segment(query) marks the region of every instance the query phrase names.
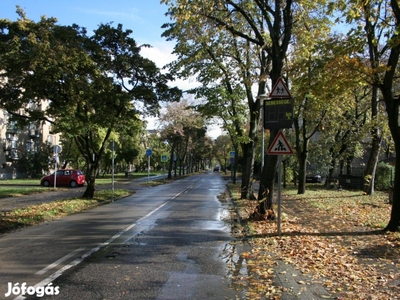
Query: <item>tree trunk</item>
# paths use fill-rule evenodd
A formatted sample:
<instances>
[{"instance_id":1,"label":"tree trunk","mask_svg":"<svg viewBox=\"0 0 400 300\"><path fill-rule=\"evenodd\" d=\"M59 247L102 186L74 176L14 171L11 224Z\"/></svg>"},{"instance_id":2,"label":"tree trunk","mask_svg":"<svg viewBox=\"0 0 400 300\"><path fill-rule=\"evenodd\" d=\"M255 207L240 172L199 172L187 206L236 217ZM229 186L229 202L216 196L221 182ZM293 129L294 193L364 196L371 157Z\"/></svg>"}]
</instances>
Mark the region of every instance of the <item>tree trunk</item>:
<instances>
[{"instance_id":1,"label":"tree trunk","mask_svg":"<svg viewBox=\"0 0 400 300\"><path fill-rule=\"evenodd\" d=\"M309 140L306 135L306 128L303 126L306 126L306 123L304 121L302 130L303 132L302 139L303 139L301 147L299 147L300 145L300 141L296 142L298 154L297 154L299 162L299 177L298 194L304 194L306 191L306 180L307 166L308 150Z\"/></svg>"},{"instance_id":2,"label":"tree trunk","mask_svg":"<svg viewBox=\"0 0 400 300\"><path fill-rule=\"evenodd\" d=\"M374 195L374 186L376 169L380 151L381 143L382 139L380 129L376 126L374 126L371 131L372 140L370 153L367 164L365 172L364 187L364 191L369 195ZM378 106L378 95L377 97L378 89L374 86L372 91L371 108L371 117L374 122L378 116L379 111Z\"/></svg>"},{"instance_id":3,"label":"tree trunk","mask_svg":"<svg viewBox=\"0 0 400 300\"><path fill-rule=\"evenodd\" d=\"M255 146L258 141L258 130L260 123L260 106L261 100L257 98L253 99L252 92L250 88L246 86L246 90L248 102L250 118L250 126L248 136L249 140L250 141L242 145L243 155L244 159L244 163L242 167L242 174L241 197L242 199L246 199L257 200L253 193L253 178L254 172L255 150ZM265 91L265 83L261 82L259 87L259 91Z\"/></svg>"},{"instance_id":4,"label":"tree trunk","mask_svg":"<svg viewBox=\"0 0 400 300\"><path fill-rule=\"evenodd\" d=\"M383 91L385 100L387 113L388 113L389 125L394 142L395 146L395 151L398 155L400 152L400 130L398 117L399 115L399 110L400 98L394 99L390 90L386 95ZM396 156L395 174L393 190L393 200L391 214L389 222L385 229L389 231L400 231L400 155Z\"/></svg>"},{"instance_id":5,"label":"tree trunk","mask_svg":"<svg viewBox=\"0 0 400 300\"><path fill-rule=\"evenodd\" d=\"M172 177L172 173L174 162L174 154L176 142L174 138L174 140L171 148L170 157L168 171L168 177L166 178L171 179Z\"/></svg>"},{"instance_id":6,"label":"tree trunk","mask_svg":"<svg viewBox=\"0 0 400 300\"><path fill-rule=\"evenodd\" d=\"M307 163L307 159L308 155L307 154L307 150L303 151L305 150L303 149L298 156L299 158L299 177L298 194L304 194L306 191L306 181Z\"/></svg>"},{"instance_id":7,"label":"tree trunk","mask_svg":"<svg viewBox=\"0 0 400 300\"><path fill-rule=\"evenodd\" d=\"M400 159L398 159L399 156L396 157L395 175L393 191L393 200L391 214L389 222L385 229L385 230L394 232L396 231L400 231L400 177ZM399 151L400 150L396 146L397 151ZM398 153L400 152L395 152Z\"/></svg>"},{"instance_id":8,"label":"tree trunk","mask_svg":"<svg viewBox=\"0 0 400 300\"><path fill-rule=\"evenodd\" d=\"M395 175L393 191L393 201L390 220L385 230L392 231L400 231L400 154L400 141L399 112L400 98L397 94L396 98L393 94L393 82L395 70L400 56L400 44L396 44L391 50L391 53L388 60L388 67L382 85L380 86L385 103L388 116L389 126L395 146L395 151L397 154L396 158ZM396 16L399 22L400 20L400 10L396 1L392 1L392 5L396 12Z\"/></svg>"},{"instance_id":9,"label":"tree trunk","mask_svg":"<svg viewBox=\"0 0 400 300\"><path fill-rule=\"evenodd\" d=\"M254 142L248 142L250 143L243 144L242 147L244 159L244 162L242 167L242 171L241 194L241 199L249 199L254 200L256 199L253 193L253 189L252 187L253 183L252 179L254 171Z\"/></svg>"},{"instance_id":10,"label":"tree trunk","mask_svg":"<svg viewBox=\"0 0 400 300\"><path fill-rule=\"evenodd\" d=\"M94 180L91 180L87 181L87 187L82 197L83 198L93 199L94 197L95 188L95 184Z\"/></svg>"},{"instance_id":11,"label":"tree trunk","mask_svg":"<svg viewBox=\"0 0 400 300\"><path fill-rule=\"evenodd\" d=\"M328 177L327 177L325 185L326 185L326 188L330 188L330 186L333 180L333 176L336 166L336 160L333 156L333 149L330 149L331 157L331 161L330 166L328 172Z\"/></svg>"},{"instance_id":12,"label":"tree trunk","mask_svg":"<svg viewBox=\"0 0 400 300\"><path fill-rule=\"evenodd\" d=\"M276 175L276 171L278 160L278 155L269 155L265 154L265 164L262 173L259 190L258 197L259 201L263 200L259 206L258 204L257 210L259 214L266 214L267 210L271 210L273 208L273 204L274 184ZM270 132L270 137L269 144L271 144L275 138L279 130L273 129Z\"/></svg>"},{"instance_id":13,"label":"tree trunk","mask_svg":"<svg viewBox=\"0 0 400 300\"><path fill-rule=\"evenodd\" d=\"M85 176L86 178L87 186L85 191L82 197L85 198L93 199L94 198L95 188L95 181L97 170L97 169L94 165L97 163L93 161L89 168L87 168L87 171Z\"/></svg>"},{"instance_id":14,"label":"tree trunk","mask_svg":"<svg viewBox=\"0 0 400 300\"><path fill-rule=\"evenodd\" d=\"M237 178L238 159L239 159L238 147L237 144L234 144L235 156L235 160L233 165L232 178L233 176L232 180L233 184L236 184Z\"/></svg>"}]
</instances>

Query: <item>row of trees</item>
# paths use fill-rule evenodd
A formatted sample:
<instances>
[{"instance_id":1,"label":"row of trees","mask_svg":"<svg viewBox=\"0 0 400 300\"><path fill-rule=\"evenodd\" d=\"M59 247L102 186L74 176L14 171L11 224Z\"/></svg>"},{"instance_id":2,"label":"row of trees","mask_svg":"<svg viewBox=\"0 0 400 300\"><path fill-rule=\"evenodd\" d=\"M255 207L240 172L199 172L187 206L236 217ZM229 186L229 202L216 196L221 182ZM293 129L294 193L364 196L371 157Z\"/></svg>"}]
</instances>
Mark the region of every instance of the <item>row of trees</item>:
<instances>
[{"instance_id":1,"label":"row of trees","mask_svg":"<svg viewBox=\"0 0 400 300\"><path fill-rule=\"evenodd\" d=\"M141 56L140 49L149 45L137 45L129 30L124 30L121 24L114 27L109 24L101 24L90 37L86 30L75 24L71 26L59 26L55 18L42 18L38 23L28 19L22 10L18 8L19 19L15 22L5 19L0 19L0 108L7 110L13 119L23 126L23 121L50 121L54 133L62 133L65 140L72 141L86 165L87 188L83 196L90 198L94 197L95 179L100 167L100 163L111 140L119 141L121 149L130 149L129 145L134 144L143 125L139 117L139 111L135 108L138 102L142 103L146 112L152 114L158 113L161 101L178 101L183 93L177 88L172 88L167 85L173 78L170 74L162 73L152 61ZM129 156L133 153L124 153Z\"/></svg>"},{"instance_id":2,"label":"row of trees","mask_svg":"<svg viewBox=\"0 0 400 300\"><path fill-rule=\"evenodd\" d=\"M118 135L118 140L114 140L115 134L110 140L99 163L98 176L111 173L114 167L114 172L134 172L147 170L149 166L146 150L151 148L152 152L150 162L150 168L157 171L164 169L168 171L169 178L195 172L210 167L213 159L211 138L205 135L206 127L205 119L200 114L189 107L186 99L182 101L168 104L160 114L160 130L152 130L148 131L139 124L131 129L129 136ZM17 163L18 171L28 174L32 178L42 177L43 171L47 172L54 167L53 147L47 142L34 151L24 152ZM73 167L85 170L87 162L82 156L74 140L65 136L61 136L60 144L63 150L58 156L59 160L59 168ZM167 153L169 158L167 164L160 158ZM174 115L180 117L171 120Z\"/></svg>"},{"instance_id":3,"label":"row of trees","mask_svg":"<svg viewBox=\"0 0 400 300\"><path fill-rule=\"evenodd\" d=\"M373 180L379 155L385 142L393 139L395 153L400 150L399 112L400 96L396 91L400 50L400 10L397 0L368 1L348 0L335 1L251 0L238 1L224 0L203 0L194 2L183 0L164 0L173 23L164 25L164 36L177 42L174 51L178 58L168 67L176 74L184 78L195 76L202 86L191 91L199 98L207 99L198 109L205 115L212 116L218 115L223 121L236 153L243 152L242 173L242 197L250 199L256 147L259 143L260 113L262 104L258 95L267 94L280 77L285 78L295 99L295 115L293 137L298 167L299 180L298 193L305 193L306 170L310 149L319 148L330 175L341 160L349 162L367 147L361 143L368 136L369 159L366 169L368 181L367 190L372 195L374 184ZM278 157L266 155L258 199L267 198L266 207L258 207L261 213L272 205L273 188ZM397 161L391 219L385 229L395 231L400 227L400 163ZM279 130L270 130L269 141L274 139ZM335 24L343 24L339 33L332 30Z\"/></svg>"}]
</instances>

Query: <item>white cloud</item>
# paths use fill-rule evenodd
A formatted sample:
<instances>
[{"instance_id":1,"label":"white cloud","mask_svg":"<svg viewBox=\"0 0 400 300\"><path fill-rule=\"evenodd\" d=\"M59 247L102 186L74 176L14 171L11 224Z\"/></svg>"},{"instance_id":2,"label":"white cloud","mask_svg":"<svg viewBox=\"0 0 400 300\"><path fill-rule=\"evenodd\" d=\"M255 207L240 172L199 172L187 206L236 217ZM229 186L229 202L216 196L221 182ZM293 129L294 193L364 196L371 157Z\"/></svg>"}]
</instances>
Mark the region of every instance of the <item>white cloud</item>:
<instances>
[{"instance_id":1,"label":"white cloud","mask_svg":"<svg viewBox=\"0 0 400 300\"><path fill-rule=\"evenodd\" d=\"M176 59L176 55L172 54L173 50L173 43L165 41L166 42L161 42L153 44L151 48L143 47L141 50L141 55L155 62L158 67L162 68ZM178 79L175 81L170 83L171 86L177 86L184 91L198 86L198 84L194 78L189 80Z\"/></svg>"},{"instance_id":2,"label":"white cloud","mask_svg":"<svg viewBox=\"0 0 400 300\"><path fill-rule=\"evenodd\" d=\"M149 44L153 47L147 48L149 47L145 47L141 48L141 55L155 62L158 67L161 68L167 64L171 62L176 59L176 56L172 54L173 49L173 45L171 43L167 42L162 42L154 44L151 44L147 42L143 42Z\"/></svg>"}]
</instances>

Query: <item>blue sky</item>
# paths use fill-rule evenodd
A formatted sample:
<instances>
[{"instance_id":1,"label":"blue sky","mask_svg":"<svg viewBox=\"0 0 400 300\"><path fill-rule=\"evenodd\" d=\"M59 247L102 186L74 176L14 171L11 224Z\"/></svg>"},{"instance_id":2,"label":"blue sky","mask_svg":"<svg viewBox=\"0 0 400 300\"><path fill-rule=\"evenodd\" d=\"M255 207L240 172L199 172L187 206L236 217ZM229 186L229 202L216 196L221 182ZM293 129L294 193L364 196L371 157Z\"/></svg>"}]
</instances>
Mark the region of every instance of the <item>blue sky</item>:
<instances>
[{"instance_id":1,"label":"blue sky","mask_svg":"<svg viewBox=\"0 0 400 300\"><path fill-rule=\"evenodd\" d=\"M16 5L21 6L25 11L28 18L37 22L43 14L47 17L56 17L60 25L70 25L74 23L87 28L90 32L97 28L100 23L107 23L111 22L124 24L124 28L133 30L132 36L137 42L142 43L160 42L164 40L161 36L163 30L161 28L162 24L169 21L165 14L167 8L164 4L160 4L160 0L116 0L112 1L108 0L70 0L66 1L50 0L1 0L0 18L6 18L12 20L17 20Z\"/></svg>"},{"instance_id":2,"label":"blue sky","mask_svg":"<svg viewBox=\"0 0 400 300\"><path fill-rule=\"evenodd\" d=\"M165 23L170 22L169 18L165 16L167 9L166 5L160 4L160 0L72 0L65 1L53 0L1 0L0 18L6 18L14 21L19 17L16 13L16 6L18 5L23 8L28 18L35 21L39 21L41 16L51 17L55 17L60 25L71 25L75 23L82 27L87 28L89 34L102 23L123 24L123 29L131 29L133 32L131 36L135 39L138 44L150 44L153 48L149 49L143 48L141 54L155 62L160 68L175 59L171 53L173 49L174 43L166 41L161 35L164 30L160 27Z\"/></svg>"}]
</instances>

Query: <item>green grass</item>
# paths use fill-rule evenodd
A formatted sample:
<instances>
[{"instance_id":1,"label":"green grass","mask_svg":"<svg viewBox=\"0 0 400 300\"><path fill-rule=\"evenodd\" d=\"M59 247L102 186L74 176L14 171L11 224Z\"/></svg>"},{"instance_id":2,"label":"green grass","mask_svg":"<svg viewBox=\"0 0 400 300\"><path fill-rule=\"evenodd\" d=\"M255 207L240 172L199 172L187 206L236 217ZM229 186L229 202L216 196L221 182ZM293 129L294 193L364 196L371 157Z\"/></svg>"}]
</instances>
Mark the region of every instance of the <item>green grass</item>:
<instances>
[{"instance_id":1,"label":"green grass","mask_svg":"<svg viewBox=\"0 0 400 300\"><path fill-rule=\"evenodd\" d=\"M93 208L97 206L106 204L119 199L123 198L132 194L130 191L122 189L115 189L113 193L112 190L104 190L96 191L94 199L73 198L34 205L24 208L18 209L0 214L0 234L17 228L35 225L44 222L50 221L76 213L84 211Z\"/></svg>"},{"instance_id":2,"label":"green grass","mask_svg":"<svg viewBox=\"0 0 400 300\"><path fill-rule=\"evenodd\" d=\"M0 180L0 187L3 185L40 185L40 178L35 178L33 179L10 179ZM133 180L137 178L145 177L149 176L147 172L138 172L136 173L132 172L128 178L125 177L125 173L120 173L114 174L114 180L117 181L128 181ZM101 173L96 179L96 183L99 184L107 184L111 182L112 180L112 174L105 174L104 177ZM150 176L161 175L161 173L150 173Z\"/></svg>"},{"instance_id":3,"label":"green grass","mask_svg":"<svg viewBox=\"0 0 400 300\"><path fill-rule=\"evenodd\" d=\"M45 203L11 211L0 214L0 233L5 232L22 227L30 226L60 218L65 216L87 210L97 206L109 203L113 201L129 195L133 193L124 189L114 189L114 193L111 188L104 190L95 191L95 197L92 199L74 198ZM13 179L9 180L0 180L0 198L15 197L52 191L56 189L41 187L39 184L40 179ZM124 173L114 174L114 182L129 182L137 178L149 176L147 173L132 173L127 179ZM112 174L106 174L98 177L95 182L96 185L112 184ZM150 176L159 175L151 172ZM58 187L57 190L63 189L63 187Z\"/></svg>"},{"instance_id":4,"label":"green grass","mask_svg":"<svg viewBox=\"0 0 400 300\"><path fill-rule=\"evenodd\" d=\"M16 197L20 196L33 194L37 193L48 192L50 188L38 187L19 187L1 186L0 184L0 198Z\"/></svg>"},{"instance_id":5,"label":"green grass","mask_svg":"<svg viewBox=\"0 0 400 300\"><path fill-rule=\"evenodd\" d=\"M368 226L374 228L384 228L389 219L391 209L391 205L388 204L388 193L383 191L375 191L374 195L370 196L359 190L341 190L327 189L322 185L308 185L305 194L298 195L296 187L287 187L283 192L287 197L306 202L319 210L324 211L328 213L335 218L339 218L345 216L351 221L359 224L363 226Z\"/></svg>"},{"instance_id":6,"label":"green grass","mask_svg":"<svg viewBox=\"0 0 400 300\"><path fill-rule=\"evenodd\" d=\"M40 179L9 179L7 180L0 180L0 198L16 197L20 196L46 192L55 190L51 187L48 188L40 186ZM149 176L147 173L142 172L140 173L134 173L128 178L125 177L125 174L120 173L114 175L114 182L117 183L129 182L138 178ZM96 179L95 184L98 185L112 184L112 174L106 174L105 176L101 176ZM150 176L158 175L160 174L155 173L151 173ZM58 187L57 190L61 189L65 187Z\"/></svg>"}]
</instances>

